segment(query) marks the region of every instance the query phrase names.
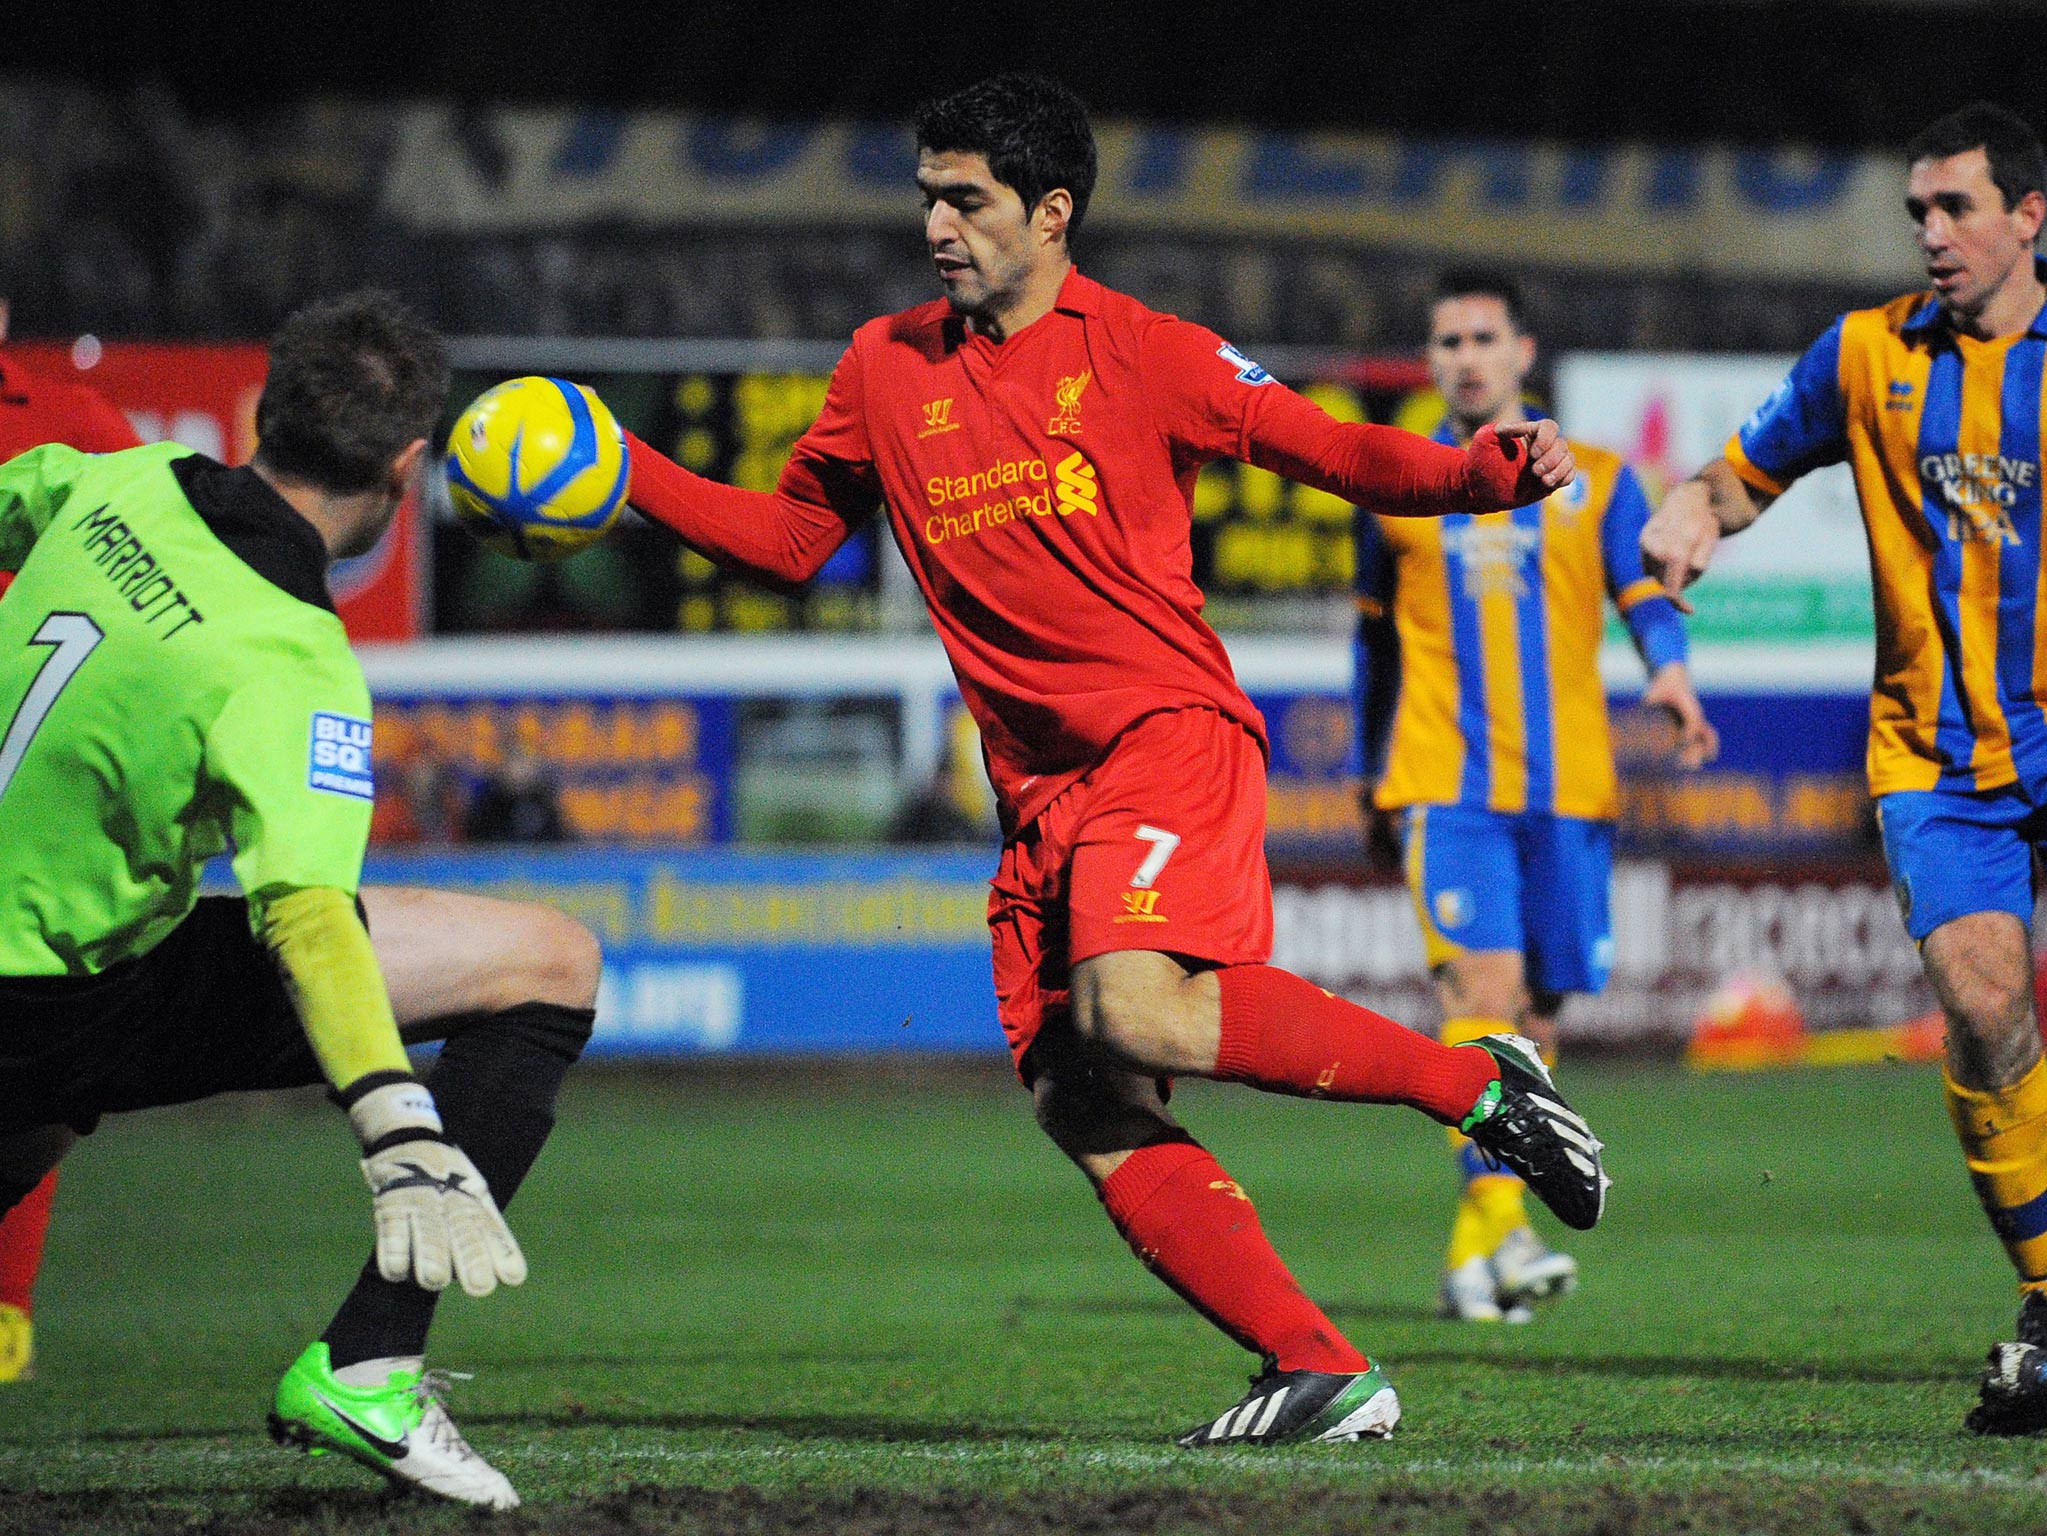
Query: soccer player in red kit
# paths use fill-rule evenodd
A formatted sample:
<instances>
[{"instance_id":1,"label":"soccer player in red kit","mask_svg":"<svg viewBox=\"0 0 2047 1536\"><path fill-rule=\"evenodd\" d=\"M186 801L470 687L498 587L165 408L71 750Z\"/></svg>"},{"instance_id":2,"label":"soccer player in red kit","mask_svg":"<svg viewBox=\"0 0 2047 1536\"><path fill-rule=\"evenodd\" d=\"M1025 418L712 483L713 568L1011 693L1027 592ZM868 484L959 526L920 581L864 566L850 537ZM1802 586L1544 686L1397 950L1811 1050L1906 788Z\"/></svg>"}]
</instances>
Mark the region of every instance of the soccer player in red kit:
<instances>
[{"instance_id":1,"label":"soccer player in red kit","mask_svg":"<svg viewBox=\"0 0 2047 1536\"><path fill-rule=\"evenodd\" d=\"M110 452L138 446L140 440L123 414L92 389L27 370L0 349L0 463L45 442L60 442L87 452ZM34 1190L0 1220L0 1384L28 1375L33 1359L32 1294L42 1258L57 1176L53 1169ZM9 303L0 297L0 344L7 338ZM4 596L9 576L0 572L0 596Z\"/></svg>"},{"instance_id":2,"label":"soccer player in red kit","mask_svg":"<svg viewBox=\"0 0 2047 1536\"><path fill-rule=\"evenodd\" d=\"M1528 1181L1569 1225L1590 1227L1604 1204L1598 1143L1520 1041L1500 1036L1451 1049L1267 964L1274 928L1264 844L1265 724L1238 685L1191 576L1190 496L1201 463L1240 458L1354 501L1416 514L1503 509L1538 499L1574 473L1553 422L1481 431L1465 451L1382 426L1338 424L1207 330L1150 309L1077 273L1067 253L1095 180L1095 145L1084 107L1052 80L1005 74L924 106L916 123L927 243L946 298L862 326L834 372L821 416L796 447L774 493L744 492L694 476L632 439L633 502L712 558L785 581L808 578L880 503L930 610L982 739L1006 834L989 906L999 1015L1042 1128L1091 1179L1116 1228L1163 1282L1264 1362L1246 1397L1180 1439L1185 1446L1383 1437L1400 1415L1393 1388L1302 1291L1267 1241L1245 1192L1167 1110L1170 1078L1188 1073L1311 1098L1408 1104L1466 1133Z\"/></svg>"}]
</instances>

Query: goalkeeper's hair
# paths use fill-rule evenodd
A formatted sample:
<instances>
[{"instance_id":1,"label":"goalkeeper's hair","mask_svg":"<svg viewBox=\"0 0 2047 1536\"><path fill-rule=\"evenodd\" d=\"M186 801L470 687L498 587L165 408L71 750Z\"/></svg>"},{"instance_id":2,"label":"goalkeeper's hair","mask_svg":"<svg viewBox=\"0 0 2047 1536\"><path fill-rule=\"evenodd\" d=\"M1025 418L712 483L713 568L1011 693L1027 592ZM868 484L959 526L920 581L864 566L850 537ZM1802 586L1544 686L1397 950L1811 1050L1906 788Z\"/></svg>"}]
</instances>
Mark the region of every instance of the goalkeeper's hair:
<instances>
[{"instance_id":1,"label":"goalkeeper's hair","mask_svg":"<svg viewBox=\"0 0 2047 1536\"><path fill-rule=\"evenodd\" d=\"M1905 153L1908 164L1924 159L1944 159L1978 148L1985 150L1990 178L2000 191L2007 212L2029 193L2043 190L2043 151L2041 141L2030 125L2013 111L1993 103L1979 99L1931 123L1908 142Z\"/></svg>"},{"instance_id":2,"label":"goalkeeper's hair","mask_svg":"<svg viewBox=\"0 0 2047 1536\"><path fill-rule=\"evenodd\" d=\"M367 289L306 305L289 316L271 342L268 376L256 409L257 460L280 476L344 494L376 488L407 444L431 436L446 399L450 378L446 349L437 332L389 292Z\"/></svg>"},{"instance_id":3,"label":"goalkeeper's hair","mask_svg":"<svg viewBox=\"0 0 2047 1536\"><path fill-rule=\"evenodd\" d=\"M1004 72L947 96L926 100L914 116L918 150L983 154L995 179L1017 192L1028 215L1050 191L1064 187L1073 201L1067 228L1069 236L1080 227L1098 174L1096 145L1086 106L1069 88L1047 76Z\"/></svg>"}]
</instances>

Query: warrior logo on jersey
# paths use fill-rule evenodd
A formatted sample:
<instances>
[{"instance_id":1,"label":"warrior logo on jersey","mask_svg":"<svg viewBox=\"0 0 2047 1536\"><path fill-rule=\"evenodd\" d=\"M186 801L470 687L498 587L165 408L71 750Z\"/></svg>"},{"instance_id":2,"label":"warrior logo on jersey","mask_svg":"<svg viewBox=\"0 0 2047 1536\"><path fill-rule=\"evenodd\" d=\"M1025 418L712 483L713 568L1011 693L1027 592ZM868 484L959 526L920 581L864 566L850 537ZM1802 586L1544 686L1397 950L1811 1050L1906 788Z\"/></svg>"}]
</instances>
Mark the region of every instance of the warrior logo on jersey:
<instances>
[{"instance_id":1,"label":"warrior logo on jersey","mask_svg":"<svg viewBox=\"0 0 2047 1536\"><path fill-rule=\"evenodd\" d=\"M372 722L341 714L317 711L311 717L308 785L311 789L350 798L369 800L375 798L371 759Z\"/></svg>"},{"instance_id":2,"label":"warrior logo on jersey","mask_svg":"<svg viewBox=\"0 0 2047 1536\"><path fill-rule=\"evenodd\" d=\"M1081 426L1078 413L1080 397L1091 380L1091 370L1085 370L1077 375L1059 379L1055 386L1055 411L1048 424L1048 434L1054 436L1071 436L1080 434Z\"/></svg>"},{"instance_id":3,"label":"warrior logo on jersey","mask_svg":"<svg viewBox=\"0 0 2047 1536\"><path fill-rule=\"evenodd\" d=\"M1231 344L1225 343L1218 348L1218 355L1237 369L1236 378L1239 382L1256 386L1273 382L1273 376L1260 365L1250 359Z\"/></svg>"},{"instance_id":4,"label":"warrior logo on jersey","mask_svg":"<svg viewBox=\"0 0 2047 1536\"><path fill-rule=\"evenodd\" d=\"M924 425L917 435L921 439L958 429L962 423L951 420L950 415L954 397L944 397L927 402L923 408Z\"/></svg>"}]
</instances>

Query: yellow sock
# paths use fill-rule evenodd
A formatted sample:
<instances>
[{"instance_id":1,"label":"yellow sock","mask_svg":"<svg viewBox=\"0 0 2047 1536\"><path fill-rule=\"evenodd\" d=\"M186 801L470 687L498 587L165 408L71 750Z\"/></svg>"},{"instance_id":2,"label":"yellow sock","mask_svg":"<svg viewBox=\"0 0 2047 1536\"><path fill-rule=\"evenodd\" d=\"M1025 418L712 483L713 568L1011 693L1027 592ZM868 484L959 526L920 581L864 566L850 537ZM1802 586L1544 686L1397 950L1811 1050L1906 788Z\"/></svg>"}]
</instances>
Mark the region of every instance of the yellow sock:
<instances>
[{"instance_id":1,"label":"yellow sock","mask_svg":"<svg viewBox=\"0 0 2047 1536\"><path fill-rule=\"evenodd\" d=\"M1456 1206L1445 1263L1446 1269L1455 1270L1473 1258L1489 1256L1493 1249L1486 1241L1488 1224L1484 1212L1470 1196L1470 1186L1467 1185Z\"/></svg>"},{"instance_id":2,"label":"yellow sock","mask_svg":"<svg viewBox=\"0 0 2047 1536\"><path fill-rule=\"evenodd\" d=\"M2022 1289L2047 1289L2047 1062L2041 1062L2009 1088L1986 1091L1966 1090L1943 1073L1947 1103L1979 1201L2017 1270Z\"/></svg>"},{"instance_id":3,"label":"yellow sock","mask_svg":"<svg viewBox=\"0 0 2047 1536\"><path fill-rule=\"evenodd\" d=\"M1452 1154L1457 1158L1465 1181L1454 1217L1445 1266L1455 1269L1474 1257L1490 1256L1510 1230L1527 1223L1523 1180L1508 1172L1487 1168L1465 1136L1453 1127L1447 1129ZM1515 1033L1511 1023L1503 1019L1472 1016L1447 1019L1439 1036L1444 1044L1453 1046L1473 1041L1490 1034Z\"/></svg>"},{"instance_id":4,"label":"yellow sock","mask_svg":"<svg viewBox=\"0 0 2047 1536\"><path fill-rule=\"evenodd\" d=\"M1507 1019L1473 1016L1447 1018L1438 1037L1445 1046L1457 1046L1471 1042L1490 1034L1515 1034L1513 1026Z\"/></svg>"},{"instance_id":5,"label":"yellow sock","mask_svg":"<svg viewBox=\"0 0 2047 1536\"><path fill-rule=\"evenodd\" d=\"M0 1303L0 1382L13 1382L29 1375L33 1357L33 1329L29 1313L18 1306L8 1303Z\"/></svg>"},{"instance_id":6,"label":"yellow sock","mask_svg":"<svg viewBox=\"0 0 2047 1536\"><path fill-rule=\"evenodd\" d=\"M1474 1257L1489 1256L1497 1250L1507 1233L1527 1223L1523 1181L1515 1175L1504 1173L1484 1173L1467 1181L1456 1209L1446 1263L1448 1268L1457 1268Z\"/></svg>"}]
</instances>

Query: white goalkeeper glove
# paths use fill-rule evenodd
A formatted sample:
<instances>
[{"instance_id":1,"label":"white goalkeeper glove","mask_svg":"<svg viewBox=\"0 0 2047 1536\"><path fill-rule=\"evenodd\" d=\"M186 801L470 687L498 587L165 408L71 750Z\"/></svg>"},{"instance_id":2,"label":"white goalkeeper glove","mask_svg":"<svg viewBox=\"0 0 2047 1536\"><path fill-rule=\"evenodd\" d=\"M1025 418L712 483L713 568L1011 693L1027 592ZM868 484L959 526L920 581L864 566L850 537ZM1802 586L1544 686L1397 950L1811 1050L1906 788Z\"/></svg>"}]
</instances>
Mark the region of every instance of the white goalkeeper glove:
<instances>
[{"instance_id":1,"label":"white goalkeeper glove","mask_svg":"<svg viewBox=\"0 0 2047 1536\"><path fill-rule=\"evenodd\" d=\"M382 1278L395 1283L409 1279L426 1290L440 1291L455 1279L470 1296L486 1296L500 1283L515 1287L526 1279L527 1265L485 1182L467 1155L446 1139L430 1092L415 1079L378 1074L382 1081L365 1092L360 1082L343 1095L349 1118L365 1153L361 1166L374 1198L377 1267Z\"/></svg>"}]
</instances>

